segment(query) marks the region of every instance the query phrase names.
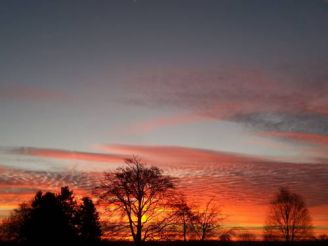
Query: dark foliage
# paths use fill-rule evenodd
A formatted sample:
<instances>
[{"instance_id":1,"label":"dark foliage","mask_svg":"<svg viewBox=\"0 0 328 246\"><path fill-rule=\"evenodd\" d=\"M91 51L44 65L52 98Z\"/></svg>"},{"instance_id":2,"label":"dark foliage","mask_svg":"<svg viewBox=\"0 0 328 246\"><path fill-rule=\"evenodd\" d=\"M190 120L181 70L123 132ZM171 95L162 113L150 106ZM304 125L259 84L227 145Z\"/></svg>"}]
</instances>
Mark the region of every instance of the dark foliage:
<instances>
[{"instance_id":1,"label":"dark foliage","mask_svg":"<svg viewBox=\"0 0 328 246\"><path fill-rule=\"evenodd\" d=\"M79 207L80 231L80 235L83 241L88 242L92 242L99 241L99 240L101 236L101 226L99 220L99 216L93 203L91 199L87 197L82 198L83 204Z\"/></svg>"},{"instance_id":2,"label":"dark foliage","mask_svg":"<svg viewBox=\"0 0 328 246\"><path fill-rule=\"evenodd\" d=\"M44 194L42 192L38 192L32 202L30 215L28 219L22 221L22 225L20 235L21 239L33 243L41 243L45 242L51 238L53 242L74 241L75 237L74 230L74 225L71 223L70 218L65 212L66 212L60 199L53 193L48 192Z\"/></svg>"},{"instance_id":3,"label":"dark foliage","mask_svg":"<svg viewBox=\"0 0 328 246\"><path fill-rule=\"evenodd\" d=\"M86 240L90 242L95 242L100 239L101 232L98 214L91 199L87 197L83 198L83 202L79 207L76 201L71 190L67 187L63 187L58 195L49 191L45 193L38 191L30 203L20 205L2 225L2 237L8 241L15 241L23 244L36 245L58 245L62 243L68 244L81 242Z\"/></svg>"}]
</instances>

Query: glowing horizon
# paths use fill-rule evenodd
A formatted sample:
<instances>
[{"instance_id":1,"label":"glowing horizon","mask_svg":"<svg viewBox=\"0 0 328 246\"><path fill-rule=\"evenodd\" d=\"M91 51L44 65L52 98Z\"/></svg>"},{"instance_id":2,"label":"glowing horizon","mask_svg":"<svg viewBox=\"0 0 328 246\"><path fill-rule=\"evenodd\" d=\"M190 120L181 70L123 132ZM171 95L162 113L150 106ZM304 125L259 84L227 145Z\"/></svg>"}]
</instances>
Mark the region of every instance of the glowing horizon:
<instances>
[{"instance_id":1,"label":"glowing horizon","mask_svg":"<svg viewBox=\"0 0 328 246\"><path fill-rule=\"evenodd\" d=\"M21 202L30 200L38 189L56 191L62 186L68 185L79 195L92 195L92 189L102 180L104 171L113 171L118 167L124 165L124 159L132 156L132 153L146 161L150 165L155 165L163 169L165 173L177 178L178 189L184 192L189 200L201 204L214 196L216 202L221 208L223 213L226 218L222 225L226 227L241 227L255 233L260 237L270 201L273 195L279 187L285 186L302 195L307 203L312 215L316 234L327 233L326 219L328 207L326 203L326 193L316 188L327 186L328 167L324 164L292 163L262 159L257 156L253 156L174 146L105 145L101 147L104 152L78 152L54 149L30 148L6 148L1 150L1 156L11 163L38 163L46 166L50 164L58 166L60 162L63 168L51 172L43 170L40 166L36 169L32 166L31 170L24 170L17 168L12 168L13 164L2 168L2 179L12 181L8 184L1 183L0 190L7 189L6 195L2 195L0 202L2 212L0 216L4 217ZM310 180L315 176L317 180ZM312 182L311 187L308 182Z\"/></svg>"}]
</instances>

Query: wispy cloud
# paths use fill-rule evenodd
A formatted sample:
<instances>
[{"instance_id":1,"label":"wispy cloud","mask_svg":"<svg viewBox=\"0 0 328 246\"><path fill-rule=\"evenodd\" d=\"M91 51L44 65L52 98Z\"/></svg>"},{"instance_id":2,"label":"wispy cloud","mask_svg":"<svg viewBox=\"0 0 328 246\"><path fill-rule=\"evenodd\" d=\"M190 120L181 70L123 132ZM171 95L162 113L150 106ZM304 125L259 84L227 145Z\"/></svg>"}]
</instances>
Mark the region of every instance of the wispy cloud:
<instances>
[{"instance_id":1,"label":"wispy cloud","mask_svg":"<svg viewBox=\"0 0 328 246\"><path fill-rule=\"evenodd\" d=\"M191 165L202 163L225 162L235 163L246 162L265 162L265 160L259 157L244 155L233 153L216 151L204 149L190 148L178 146L169 146L147 145L125 145L118 144L114 145L104 145L102 148L107 151L114 153L122 154L131 156L132 155L136 155L155 163L160 164L164 164L165 166L179 164L193 164Z\"/></svg>"},{"instance_id":2,"label":"wispy cloud","mask_svg":"<svg viewBox=\"0 0 328 246\"><path fill-rule=\"evenodd\" d=\"M230 118L230 119L256 129L260 131L262 130L269 131L286 132L284 133L293 132L297 132L311 134L319 134L328 135L328 116L316 113L312 113L290 112L289 113L283 112L261 112L259 113L255 112L253 113L243 113L237 114Z\"/></svg>"},{"instance_id":3,"label":"wispy cloud","mask_svg":"<svg viewBox=\"0 0 328 246\"><path fill-rule=\"evenodd\" d=\"M288 67L268 71L243 67L234 66L226 67L220 66L214 69L193 69L181 71L165 71L143 76L135 85L129 84L129 88L126 88L127 94L126 102L131 102L148 107L155 107L161 109L170 108L184 113L179 115L178 113L168 116L155 118L137 123L132 126L127 126L126 133L144 133L156 130L160 128L213 120L221 120L234 122L256 131L297 132L308 134L328 135L328 97L327 71L320 66L313 66L292 68Z\"/></svg>"},{"instance_id":4,"label":"wispy cloud","mask_svg":"<svg viewBox=\"0 0 328 246\"><path fill-rule=\"evenodd\" d=\"M127 88L129 98L127 100L137 101L145 105L152 106L155 104L161 107L178 107L188 109L193 111L204 110L214 107L229 105L239 105L243 109L247 109L252 112L261 112L265 111L276 112L293 112L326 111L327 107L327 101L325 94L328 89L326 82L328 76L328 72L316 71L311 71L309 67L307 72L301 73L289 72L282 73L249 68L235 67L219 67L215 69L195 69L183 71L168 71L143 77L135 84L138 88L131 85ZM140 87L144 89L140 91Z\"/></svg>"},{"instance_id":5,"label":"wispy cloud","mask_svg":"<svg viewBox=\"0 0 328 246\"><path fill-rule=\"evenodd\" d=\"M310 134L302 132L263 132L262 135L267 136L274 137L291 140L297 141L314 144L318 144L326 146L328 145L328 135L312 134Z\"/></svg>"},{"instance_id":6,"label":"wispy cloud","mask_svg":"<svg viewBox=\"0 0 328 246\"><path fill-rule=\"evenodd\" d=\"M73 160L80 160L96 162L120 163L127 157L123 155L109 154L98 153L86 152L74 151L55 149L38 148L28 147L9 147L0 149L1 152L11 154L18 155L22 155L38 157L50 158L54 159Z\"/></svg>"}]
</instances>

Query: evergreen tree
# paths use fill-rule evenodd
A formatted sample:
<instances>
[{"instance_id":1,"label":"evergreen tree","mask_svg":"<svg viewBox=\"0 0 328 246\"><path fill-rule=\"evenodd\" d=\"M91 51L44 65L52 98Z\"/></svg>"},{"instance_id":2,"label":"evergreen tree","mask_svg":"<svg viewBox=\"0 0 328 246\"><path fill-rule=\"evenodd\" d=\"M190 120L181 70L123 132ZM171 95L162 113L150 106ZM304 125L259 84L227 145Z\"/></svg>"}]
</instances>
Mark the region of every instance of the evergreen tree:
<instances>
[{"instance_id":1,"label":"evergreen tree","mask_svg":"<svg viewBox=\"0 0 328 246\"><path fill-rule=\"evenodd\" d=\"M39 190L30 203L23 203L18 209L14 210L10 217L5 220L1 225L0 235L8 240L28 243L28 245L45 245L74 244L80 239L83 241L94 242L100 239L101 231L98 213L91 199L86 197L83 200L82 204L79 206L74 197L73 192L67 187L63 187L58 195L51 192L44 193Z\"/></svg>"},{"instance_id":2,"label":"evergreen tree","mask_svg":"<svg viewBox=\"0 0 328 246\"><path fill-rule=\"evenodd\" d=\"M89 197L85 197L82 199L83 203L80 207L79 211L80 225L80 233L81 239L88 242L92 242L100 240L101 234L101 229L98 212L97 212L93 202Z\"/></svg>"},{"instance_id":3,"label":"evergreen tree","mask_svg":"<svg viewBox=\"0 0 328 246\"><path fill-rule=\"evenodd\" d=\"M58 199L54 193L48 192L44 194L42 192L38 192L32 202L31 207L31 213L29 219L23 223L23 230L27 241L35 243L41 243L54 242L72 241L73 237L73 234L69 223L69 219L66 215Z\"/></svg>"}]
</instances>

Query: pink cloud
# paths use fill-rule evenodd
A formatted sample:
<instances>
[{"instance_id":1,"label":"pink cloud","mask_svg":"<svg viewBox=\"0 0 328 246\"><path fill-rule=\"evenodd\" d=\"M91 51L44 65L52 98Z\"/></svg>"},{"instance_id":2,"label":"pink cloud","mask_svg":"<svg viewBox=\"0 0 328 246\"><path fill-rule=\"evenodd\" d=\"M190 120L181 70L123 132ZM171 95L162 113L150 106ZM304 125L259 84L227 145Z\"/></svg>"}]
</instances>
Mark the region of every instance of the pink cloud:
<instances>
[{"instance_id":1,"label":"pink cloud","mask_svg":"<svg viewBox=\"0 0 328 246\"><path fill-rule=\"evenodd\" d=\"M37 148L27 147L23 147L19 148L11 148L4 152L12 153L10 154L24 155L47 158L57 159L72 160L80 160L96 162L107 162L122 163L127 156L121 155L111 154L95 153L87 152L73 151L54 149Z\"/></svg>"},{"instance_id":2,"label":"pink cloud","mask_svg":"<svg viewBox=\"0 0 328 246\"><path fill-rule=\"evenodd\" d=\"M150 119L128 126L122 130L123 134L143 134L158 130L162 128L190 124L196 124L211 121L222 120L237 123L254 132L279 132L287 138L286 132L297 132L305 134L302 136L289 133L288 138L295 142L289 142L288 145L319 142L323 144L328 133L328 100L326 96L328 92L327 82L328 73L319 74L316 70L304 72L283 71L267 71L233 66L216 69L193 69L181 71L163 71L159 74L146 75L140 79L140 83L136 83L138 88L129 85L129 98L134 102L138 102L144 106L172 108L175 112L180 109L183 114L176 114ZM266 136L271 138L278 137L277 136ZM316 158L312 154L310 159ZM310 152L314 154L315 150Z\"/></svg>"},{"instance_id":3,"label":"pink cloud","mask_svg":"<svg viewBox=\"0 0 328 246\"><path fill-rule=\"evenodd\" d=\"M327 91L328 88L320 81L316 81L311 85L303 82L304 78L300 78L300 75L288 74L281 74L252 68L232 66L219 67L212 69L200 69L194 68L189 70L163 71L158 74L149 74L139 79L138 83L133 83L138 87L134 89L134 85L129 85L126 89L131 91L140 92L140 87L145 88L146 94L130 93L129 97L133 102L138 101L147 105L154 105L154 104L184 108L192 111L203 110L218 104L252 103L261 111L266 108L283 109L303 109L309 106L315 108L323 105L318 100L318 94L323 95L323 91Z\"/></svg>"},{"instance_id":4,"label":"pink cloud","mask_svg":"<svg viewBox=\"0 0 328 246\"><path fill-rule=\"evenodd\" d=\"M259 134L263 136L275 137L280 138L293 140L301 142L313 144L328 145L328 135L312 134L300 132L263 132Z\"/></svg>"},{"instance_id":5,"label":"pink cloud","mask_svg":"<svg viewBox=\"0 0 328 246\"><path fill-rule=\"evenodd\" d=\"M171 164L175 165L176 163L183 164L205 163L222 162L236 163L245 162L266 162L263 158L252 156L245 155L229 152L223 152L204 149L190 148L186 147L174 146L162 146L140 145L123 145L117 144L115 145L106 145L102 147L103 149L111 152L130 156L135 155L147 160L160 164L170 165Z\"/></svg>"}]
</instances>

